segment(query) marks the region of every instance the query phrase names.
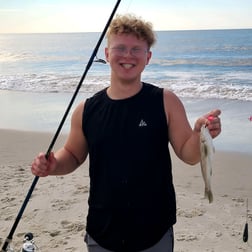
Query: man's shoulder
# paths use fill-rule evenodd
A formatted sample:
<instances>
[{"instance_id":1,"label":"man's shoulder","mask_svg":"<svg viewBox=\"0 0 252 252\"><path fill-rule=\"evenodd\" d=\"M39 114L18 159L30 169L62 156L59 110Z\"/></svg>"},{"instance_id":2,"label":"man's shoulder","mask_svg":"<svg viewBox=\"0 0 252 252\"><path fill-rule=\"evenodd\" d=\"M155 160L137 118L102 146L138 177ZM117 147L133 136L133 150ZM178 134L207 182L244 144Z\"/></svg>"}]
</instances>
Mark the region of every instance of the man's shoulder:
<instances>
[{"instance_id":1,"label":"man's shoulder","mask_svg":"<svg viewBox=\"0 0 252 252\"><path fill-rule=\"evenodd\" d=\"M151 83L143 82L143 86L145 90L151 93L155 92L153 93L159 92L163 92L163 88L160 87L156 85Z\"/></svg>"},{"instance_id":2,"label":"man's shoulder","mask_svg":"<svg viewBox=\"0 0 252 252\"><path fill-rule=\"evenodd\" d=\"M99 90L99 91L95 93L91 96L88 98L87 98L85 103L88 103L96 101L100 99L102 98L100 97L105 97L103 96L107 94L106 93L107 88L103 88L105 89Z\"/></svg>"}]
</instances>

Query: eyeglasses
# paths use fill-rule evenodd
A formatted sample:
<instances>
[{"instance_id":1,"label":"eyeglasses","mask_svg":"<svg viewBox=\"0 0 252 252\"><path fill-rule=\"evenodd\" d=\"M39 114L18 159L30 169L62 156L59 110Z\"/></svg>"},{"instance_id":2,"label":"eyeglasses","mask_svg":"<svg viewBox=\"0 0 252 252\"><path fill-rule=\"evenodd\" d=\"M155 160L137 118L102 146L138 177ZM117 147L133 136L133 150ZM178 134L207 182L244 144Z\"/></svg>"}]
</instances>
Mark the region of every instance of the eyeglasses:
<instances>
[{"instance_id":1,"label":"eyeglasses","mask_svg":"<svg viewBox=\"0 0 252 252\"><path fill-rule=\"evenodd\" d=\"M132 49L127 49L127 48L123 46L120 46L116 47L112 47L111 50L113 50L114 53L119 56L123 56L129 52L131 56L138 57L142 56L147 53L148 50L142 48L136 47L130 48Z\"/></svg>"}]
</instances>

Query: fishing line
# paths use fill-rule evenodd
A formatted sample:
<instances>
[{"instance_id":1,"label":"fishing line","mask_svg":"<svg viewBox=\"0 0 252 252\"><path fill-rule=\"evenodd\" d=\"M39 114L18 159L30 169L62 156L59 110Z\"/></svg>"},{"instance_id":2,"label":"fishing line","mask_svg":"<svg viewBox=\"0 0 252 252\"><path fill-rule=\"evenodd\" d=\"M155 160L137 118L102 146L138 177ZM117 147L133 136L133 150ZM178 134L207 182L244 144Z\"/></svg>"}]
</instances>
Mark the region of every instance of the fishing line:
<instances>
[{"instance_id":1,"label":"fishing line","mask_svg":"<svg viewBox=\"0 0 252 252\"><path fill-rule=\"evenodd\" d=\"M108 28L112 20L121 1L122 0L117 0L117 1L108 20L100 37L93 51L87 64L83 74L79 82L67 108L58 127L54 136L49 146L45 156L46 156L47 160L49 156L59 135L67 117L72 106L78 93L87 74L96 56L100 46L106 34ZM39 176L35 176L33 181L28 192L24 201L20 209L12 227L2 247L1 252L6 252L12 240L15 231L26 207L34 189L39 179Z\"/></svg>"},{"instance_id":2,"label":"fishing line","mask_svg":"<svg viewBox=\"0 0 252 252\"><path fill-rule=\"evenodd\" d=\"M127 13L128 12L132 4L133 0L130 0L126 9L127 9Z\"/></svg>"}]
</instances>

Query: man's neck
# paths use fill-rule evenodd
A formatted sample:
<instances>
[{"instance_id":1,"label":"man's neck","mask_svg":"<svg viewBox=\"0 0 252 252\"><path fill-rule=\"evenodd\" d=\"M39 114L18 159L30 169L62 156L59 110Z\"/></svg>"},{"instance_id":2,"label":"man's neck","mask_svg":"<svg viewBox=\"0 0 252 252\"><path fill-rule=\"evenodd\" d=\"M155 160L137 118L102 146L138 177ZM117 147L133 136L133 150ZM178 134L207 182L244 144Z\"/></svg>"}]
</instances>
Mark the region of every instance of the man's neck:
<instances>
[{"instance_id":1,"label":"man's neck","mask_svg":"<svg viewBox=\"0 0 252 252\"><path fill-rule=\"evenodd\" d=\"M143 85L141 81L133 82L129 83L121 82L114 83L116 82L111 81L111 85L110 86L107 90L107 94L110 98L115 100L124 99L134 96L136 94L142 89L142 85Z\"/></svg>"}]
</instances>

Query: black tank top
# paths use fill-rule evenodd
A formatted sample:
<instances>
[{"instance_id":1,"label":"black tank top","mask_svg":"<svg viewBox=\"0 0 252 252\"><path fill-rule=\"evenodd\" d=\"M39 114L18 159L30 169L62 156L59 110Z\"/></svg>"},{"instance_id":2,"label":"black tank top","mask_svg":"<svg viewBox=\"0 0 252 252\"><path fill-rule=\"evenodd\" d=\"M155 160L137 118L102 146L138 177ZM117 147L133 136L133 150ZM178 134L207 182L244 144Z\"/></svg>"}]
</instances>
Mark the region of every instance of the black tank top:
<instances>
[{"instance_id":1,"label":"black tank top","mask_svg":"<svg viewBox=\"0 0 252 252\"><path fill-rule=\"evenodd\" d=\"M172 178L171 161L168 146L169 141L168 130L163 101L163 89L144 82L141 91L132 97L121 100L113 100L108 97L105 88L86 101L83 114L83 131L88 143L90 167L90 183L89 210L87 218L87 231L92 238L103 247L110 250L120 252L133 252L143 250L156 244L171 226L176 222L176 208L175 195Z\"/></svg>"}]
</instances>

